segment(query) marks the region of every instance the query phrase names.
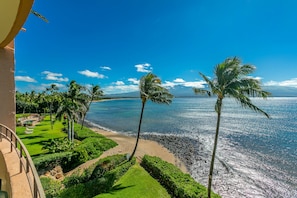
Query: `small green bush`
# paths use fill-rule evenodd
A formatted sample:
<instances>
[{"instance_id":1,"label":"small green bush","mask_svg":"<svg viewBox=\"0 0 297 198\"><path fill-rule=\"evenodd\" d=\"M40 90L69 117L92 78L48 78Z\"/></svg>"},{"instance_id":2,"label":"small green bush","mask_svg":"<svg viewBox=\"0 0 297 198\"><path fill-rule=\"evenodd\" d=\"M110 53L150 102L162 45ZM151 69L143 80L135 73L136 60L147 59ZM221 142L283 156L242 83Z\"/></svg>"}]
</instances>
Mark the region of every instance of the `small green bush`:
<instances>
[{"instance_id":1,"label":"small green bush","mask_svg":"<svg viewBox=\"0 0 297 198\"><path fill-rule=\"evenodd\" d=\"M207 188L202 185L198 183L188 174L183 173L180 169L173 165L157 157L153 157L145 155L142 160L141 165L156 179L166 188L169 194L174 197L179 198L207 198ZM212 193L212 198L219 198L220 196L216 194Z\"/></svg>"},{"instance_id":2,"label":"small green bush","mask_svg":"<svg viewBox=\"0 0 297 198\"><path fill-rule=\"evenodd\" d=\"M90 138L85 138L81 143L81 144L76 147L75 146L74 153L76 153L77 159L77 163L80 164L92 159L99 157L103 152L117 145L116 144L114 141L104 138L88 137Z\"/></svg>"},{"instance_id":3,"label":"small green bush","mask_svg":"<svg viewBox=\"0 0 297 198\"><path fill-rule=\"evenodd\" d=\"M75 143L69 140L65 137L66 138L58 138L52 139L47 142L45 142L43 147L41 148L47 150L48 150L49 153L53 153L67 151L71 150L75 147Z\"/></svg>"},{"instance_id":4,"label":"small green bush","mask_svg":"<svg viewBox=\"0 0 297 198\"><path fill-rule=\"evenodd\" d=\"M62 183L64 184L65 188L68 188L75 185L89 181L92 173L92 168L89 168L85 169L81 174L81 171L79 170L75 173L74 173L71 175L67 177L65 177Z\"/></svg>"},{"instance_id":5,"label":"small green bush","mask_svg":"<svg viewBox=\"0 0 297 198\"><path fill-rule=\"evenodd\" d=\"M100 177L100 175L104 174L109 171L114 169L118 166L125 161L126 161L126 159L125 155L114 155L102 159L97 162L97 165L94 170L91 176L91 180L92 179L99 177Z\"/></svg>"},{"instance_id":6,"label":"small green bush","mask_svg":"<svg viewBox=\"0 0 297 198\"><path fill-rule=\"evenodd\" d=\"M136 163L136 159L134 158L130 161L123 161L120 165L108 172L106 173L109 174L113 174L115 175L115 179L116 181L126 173L129 169L131 167Z\"/></svg>"},{"instance_id":7,"label":"small green bush","mask_svg":"<svg viewBox=\"0 0 297 198\"><path fill-rule=\"evenodd\" d=\"M74 130L75 132L75 138L79 140L84 140L85 138L92 137L105 138L106 140L105 136L104 136L100 134L96 133L90 129L86 127L85 126L82 130L81 127L81 125L75 124Z\"/></svg>"},{"instance_id":8,"label":"small green bush","mask_svg":"<svg viewBox=\"0 0 297 198\"><path fill-rule=\"evenodd\" d=\"M95 168L92 167L93 171L90 175L90 171L86 174L71 176L65 179L63 183L67 189L63 190L60 196L62 198L69 198L67 197L76 198L89 198L93 197L98 194L102 193L107 192L111 189L115 182L127 172L131 166L133 166L136 162L135 158L129 162L126 159L124 155L117 155L113 156L110 156L106 158L100 160L95 164L97 164Z\"/></svg>"},{"instance_id":9,"label":"small green bush","mask_svg":"<svg viewBox=\"0 0 297 198\"><path fill-rule=\"evenodd\" d=\"M39 172L43 170L50 170L59 165L63 168L63 170L68 168L71 164L74 156L72 152L62 152L60 153L55 153L51 154L43 155L33 158L33 161L36 168Z\"/></svg>"},{"instance_id":10,"label":"small green bush","mask_svg":"<svg viewBox=\"0 0 297 198\"><path fill-rule=\"evenodd\" d=\"M42 184L46 197L47 198L55 198L59 196L60 192L62 187L60 182L52 179L48 177L41 177L40 180Z\"/></svg>"}]
</instances>

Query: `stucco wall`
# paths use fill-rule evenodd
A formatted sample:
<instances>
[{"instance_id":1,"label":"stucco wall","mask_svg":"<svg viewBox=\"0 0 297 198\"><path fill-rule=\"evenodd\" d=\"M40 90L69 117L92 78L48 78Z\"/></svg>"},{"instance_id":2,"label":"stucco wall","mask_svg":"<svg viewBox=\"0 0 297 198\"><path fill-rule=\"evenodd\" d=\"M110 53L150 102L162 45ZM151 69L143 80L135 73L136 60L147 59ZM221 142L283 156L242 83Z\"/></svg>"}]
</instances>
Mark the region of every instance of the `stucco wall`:
<instances>
[{"instance_id":1,"label":"stucco wall","mask_svg":"<svg viewBox=\"0 0 297 198\"><path fill-rule=\"evenodd\" d=\"M15 86L14 73L15 69L14 64L14 41L11 42L11 43L4 48L0 48L0 123L4 124L5 125L14 131L15 131L15 108L16 110L15 101Z\"/></svg>"},{"instance_id":2,"label":"stucco wall","mask_svg":"<svg viewBox=\"0 0 297 198\"><path fill-rule=\"evenodd\" d=\"M3 156L2 152L0 151L0 178L2 181L1 190L3 191L10 192L9 177L7 170L6 164Z\"/></svg>"}]
</instances>

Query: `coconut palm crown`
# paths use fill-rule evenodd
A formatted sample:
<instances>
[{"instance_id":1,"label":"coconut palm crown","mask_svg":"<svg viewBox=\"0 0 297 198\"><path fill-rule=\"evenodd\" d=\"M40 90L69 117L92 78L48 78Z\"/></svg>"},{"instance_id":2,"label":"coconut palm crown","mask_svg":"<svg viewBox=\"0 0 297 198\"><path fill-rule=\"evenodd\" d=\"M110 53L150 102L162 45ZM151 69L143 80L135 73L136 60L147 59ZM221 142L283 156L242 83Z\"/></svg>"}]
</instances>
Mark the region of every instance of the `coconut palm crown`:
<instances>
[{"instance_id":1,"label":"coconut palm crown","mask_svg":"<svg viewBox=\"0 0 297 198\"><path fill-rule=\"evenodd\" d=\"M211 187L215 156L216 152L219 131L221 112L224 97L229 97L233 98L240 103L242 107L251 109L264 115L268 118L270 118L268 114L264 111L258 107L253 104L249 96L256 97L267 98L271 93L262 90L261 86L261 82L257 79L250 76L249 75L254 72L256 68L254 66L246 64L247 65L242 65L240 59L235 57L233 58L228 58L223 62L219 64L215 67L214 73L215 77L211 79L201 73L200 74L205 81L208 86L209 90L194 88L194 92L197 94L206 94L209 96L217 96L215 107L215 111L217 112L217 121L215 138L212 157L211 162L209 174L208 185L208 197L210 198L211 194Z\"/></svg>"},{"instance_id":2,"label":"coconut palm crown","mask_svg":"<svg viewBox=\"0 0 297 198\"><path fill-rule=\"evenodd\" d=\"M153 102L160 104L170 104L172 101L173 95L165 88L161 86L161 80L156 75L152 73L148 73L148 74L144 76L140 79L139 86L140 92L140 96L142 103L142 105L140 117L136 142L134 149L129 159L130 160L132 159L135 153L137 148L140 135L141 126L144 109L147 100L151 100Z\"/></svg>"}]
</instances>

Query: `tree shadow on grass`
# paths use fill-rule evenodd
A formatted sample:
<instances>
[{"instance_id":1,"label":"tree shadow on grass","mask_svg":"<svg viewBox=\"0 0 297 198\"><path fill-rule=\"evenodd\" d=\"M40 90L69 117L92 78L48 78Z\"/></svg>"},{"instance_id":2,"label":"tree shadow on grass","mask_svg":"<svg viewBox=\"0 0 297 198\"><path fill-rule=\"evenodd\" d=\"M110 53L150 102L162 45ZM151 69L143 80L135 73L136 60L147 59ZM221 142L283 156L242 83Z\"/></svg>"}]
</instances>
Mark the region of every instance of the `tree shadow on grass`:
<instances>
[{"instance_id":1,"label":"tree shadow on grass","mask_svg":"<svg viewBox=\"0 0 297 198\"><path fill-rule=\"evenodd\" d=\"M23 140L28 139L29 140L39 138L45 138L43 136L39 135L29 135L31 136L22 137Z\"/></svg>"},{"instance_id":2,"label":"tree shadow on grass","mask_svg":"<svg viewBox=\"0 0 297 198\"><path fill-rule=\"evenodd\" d=\"M127 188L133 187L136 185L125 186L121 186L123 185L119 184L114 186L108 191L104 193L109 194L111 194L112 195L119 191L123 190Z\"/></svg>"},{"instance_id":3,"label":"tree shadow on grass","mask_svg":"<svg viewBox=\"0 0 297 198\"><path fill-rule=\"evenodd\" d=\"M27 145L37 145L35 144L43 145L48 142L50 142L48 140L45 140L36 142L27 143ZM33 139L34 139L34 138L33 137Z\"/></svg>"}]
</instances>

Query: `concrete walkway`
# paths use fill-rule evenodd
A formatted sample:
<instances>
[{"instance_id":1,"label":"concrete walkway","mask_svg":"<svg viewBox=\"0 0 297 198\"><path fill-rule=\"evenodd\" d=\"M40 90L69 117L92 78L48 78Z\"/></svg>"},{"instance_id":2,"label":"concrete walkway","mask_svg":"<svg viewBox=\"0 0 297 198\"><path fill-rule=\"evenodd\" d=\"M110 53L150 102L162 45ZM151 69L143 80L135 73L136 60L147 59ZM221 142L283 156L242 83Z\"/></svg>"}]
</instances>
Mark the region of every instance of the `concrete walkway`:
<instances>
[{"instance_id":1,"label":"concrete walkway","mask_svg":"<svg viewBox=\"0 0 297 198\"><path fill-rule=\"evenodd\" d=\"M10 182L11 192L12 195L11 198L31 198L33 197L31 193L30 187L24 168L21 174L20 171L20 161L18 157L18 155L14 148L13 149L11 153L10 150L10 143L4 138L3 137L1 142L0 140L0 155L3 155L3 157L0 157L0 168L1 166L0 173L1 171L0 176L5 175L7 176L10 181L7 181L5 178L5 182L1 177L2 181L2 190L8 191L9 195L10 193L10 189L6 189L7 184Z\"/></svg>"}]
</instances>

